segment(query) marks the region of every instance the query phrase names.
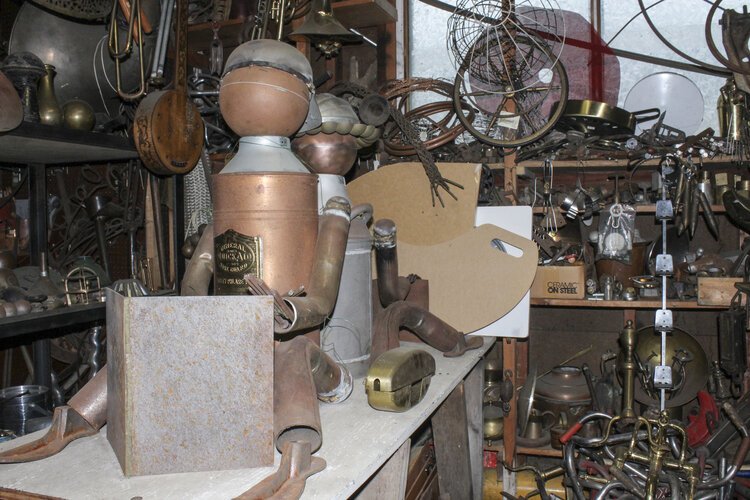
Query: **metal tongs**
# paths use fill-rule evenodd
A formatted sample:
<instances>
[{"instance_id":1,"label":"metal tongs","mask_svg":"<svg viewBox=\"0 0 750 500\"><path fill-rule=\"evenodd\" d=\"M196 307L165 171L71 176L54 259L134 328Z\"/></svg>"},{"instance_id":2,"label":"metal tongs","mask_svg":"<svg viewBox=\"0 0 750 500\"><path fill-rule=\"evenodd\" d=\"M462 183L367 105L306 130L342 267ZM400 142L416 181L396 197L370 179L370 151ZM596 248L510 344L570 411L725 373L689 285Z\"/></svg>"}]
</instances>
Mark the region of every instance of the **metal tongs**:
<instances>
[{"instance_id":1,"label":"metal tongs","mask_svg":"<svg viewBox=\"0 0 750 500\"><path fill-rule=\"evenodd\" d=\"M51 426L45 435L38 439L28 443L0 453L0 464L29 462L47 458L60 452L71 442L77 439L97 434L106 421L107 387L107 371L105 367L71 399L68 405L55 408Z\"/></svg>"}]
</instances>

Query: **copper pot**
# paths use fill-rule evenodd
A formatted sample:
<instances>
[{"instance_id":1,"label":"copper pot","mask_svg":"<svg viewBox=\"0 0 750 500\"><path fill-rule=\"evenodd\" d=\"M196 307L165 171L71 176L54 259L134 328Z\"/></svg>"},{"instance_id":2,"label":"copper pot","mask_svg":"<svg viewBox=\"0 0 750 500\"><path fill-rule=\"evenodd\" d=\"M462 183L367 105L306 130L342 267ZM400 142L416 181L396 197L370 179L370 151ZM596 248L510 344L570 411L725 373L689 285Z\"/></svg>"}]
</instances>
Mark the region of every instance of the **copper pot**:
<instances>
[{"instance_id":1,"label":"copper pot","mask_svg":"<svg viewBox=\"0 0 750 500\"><path fill-rule=\"evenodd\" d=\"M554 416L556 421L560 419L561 414L566 424L572 424L586 411L591 408L591 396L584 376L580 368L571 366L557 366L549 373L537 380L536 385L534 407L541 412L551 412Z\"/></svg>"},{"instance_id":2,"label":"copper pot","mask_svg":"<svg viewBox=\"0 0 750 500\"><path fill-rule=\"evenodd\" d=\"M222 79L219 100L222 116L231 129L240 136L290 136L302 126L308 113L310 97L310 90L302 80L288 72L265 66L248 66L232 70Z\"/></svg>"},{"instance_id":3,"label":"copper pot","mask_svg":"<svg viewBox=\"0 0 750 500\"><path fill-rule=\"evenodd\" d=\"M315 173L326 174L345 175L352 167L357 157L358 148L355 136L335 133L328 134L320 133L303 135L292 140L292 149Z\"/></svg>"},{"instance_id":4,"label":"copper pot","mask_svg":"<svg viewBox=\"0 0 750 500\"><path fill-rule=\"evenodd\" d=\"M283 294L308 283L312 266L318 228L317 189L317 175L304 173L225 173L213 176L214 196L214 236L215 268L214 287L217 294L230 295L247 293L247 287L243 278L245 274L253 274L260 277L271 287Z\"/></svg>"}]
</instances>

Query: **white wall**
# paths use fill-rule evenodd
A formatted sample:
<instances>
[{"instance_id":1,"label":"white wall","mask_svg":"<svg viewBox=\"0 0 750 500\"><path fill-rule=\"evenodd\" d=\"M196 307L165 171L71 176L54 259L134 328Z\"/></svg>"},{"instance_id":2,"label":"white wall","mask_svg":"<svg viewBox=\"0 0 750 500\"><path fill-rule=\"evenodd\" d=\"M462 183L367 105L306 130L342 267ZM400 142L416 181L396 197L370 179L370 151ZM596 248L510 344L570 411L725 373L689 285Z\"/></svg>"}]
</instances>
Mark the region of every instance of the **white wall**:
<instances>
[{"instance_id":1,"label":"white wall","mask_svg":"<svg viewBox=\"0 0 750 500\"><path fill-rule=\"evenodd\" d=\"M410 26L410 76L441 78L454 81L455 69L446 47L446 30L449 13L429 6L417 0L408 1ZM708 51L703 35L704 23L710 6L703 0L666 0L648 11L657 26L672 43L692 56L713 64L718 64ZM716 101L724 79L703 74L672 69L620 58L621 79L618 105L623 106L629 91L641 79L653 73L667 71L685 75L697 85L703 96L703 121L699 130L711 126L718 132L716 112ZM661 43L651 31L640 15L612 43L612 47L678 61L683 60ZM602 39L607 41L640 9L637 0L602 0ZM589 19L589 0L559 0L560 7L579 13ZM725 0L721 6L741 10L743 2L736 0ZM714 28L716 43L721 47L719 25ZM644 0L645 5L650 5L656 0ZM531 4L539 5L543 2L532 0ZM455 0L443 0L447 3L455 4Z\"/></svg>"}]
</instances>

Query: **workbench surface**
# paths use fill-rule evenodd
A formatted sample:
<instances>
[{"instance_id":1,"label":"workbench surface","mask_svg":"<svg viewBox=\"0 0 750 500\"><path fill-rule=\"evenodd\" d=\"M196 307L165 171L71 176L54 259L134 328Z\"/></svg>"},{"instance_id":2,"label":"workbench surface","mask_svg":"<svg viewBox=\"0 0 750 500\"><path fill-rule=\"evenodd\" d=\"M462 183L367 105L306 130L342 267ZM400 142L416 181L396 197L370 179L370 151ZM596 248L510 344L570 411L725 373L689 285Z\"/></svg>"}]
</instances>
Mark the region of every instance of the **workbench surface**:
<instances>
[{"instance_id":1,"label":"workbench surface","mask_svg":"<svg viewBox=\"0 0 750 500\"><path fill-rule=\"evenodd\" d=\"M355 379L354 391L348 400L338 405L321 405L321 418L323 426L323 446L316 455L327 460L327 469L308 479L303 499L347 499L364 484L437 408L493 344L494 338L485 338L483 347L458 358L446 358L438 351L423 345L407 343L401 344L425 349L436 358L436 371L424 400L406 413L392 413L373 410L367 403L363 379ZM226 471L173 474L125 478L107 440L105 427L96 436L75 441L57 455L41 461L23 464L0 465L0 486L70 499L159 499L229 499L242 493L272 472L273 467ZM40 436L44 430L0 445L0 451L16 446ZM198 433L212 431L208 429L195 429ZM277 452L276 464L281 458ZM167 408L164 417L169 418Z\"/></svg>"}]
</instances>

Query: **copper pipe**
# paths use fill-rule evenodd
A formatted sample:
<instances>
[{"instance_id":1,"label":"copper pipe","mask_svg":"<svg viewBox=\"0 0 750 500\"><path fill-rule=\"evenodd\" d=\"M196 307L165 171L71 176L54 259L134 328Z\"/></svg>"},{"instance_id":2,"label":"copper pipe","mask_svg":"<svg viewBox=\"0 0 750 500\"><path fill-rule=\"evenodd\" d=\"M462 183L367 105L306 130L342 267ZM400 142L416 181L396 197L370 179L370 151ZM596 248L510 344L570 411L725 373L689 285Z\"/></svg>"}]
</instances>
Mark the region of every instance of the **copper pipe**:
<instances>
[{"instance_id":1,"label":"copper pipe","mask_svg":"<svg viewBox=\"0 0 750 500\"><path fill-rule=\"evenodd\" d=\"M381 304L386 307L395 302L405 300L410 290L411 284L405 277L399 277L397 252L396 231L395 223L389 219L380 219L374 224L373 229L374 238L373 243L376 254L376 269L378 284L378 293Z\"/></svg>"},{"instance_id":2,"label":"copper pipe","mask_svg":"<svg viewBox=\"0 0 750 500\"><path fill-rule=\"evenodd\" d=\"M338 292L348 236L351 209L348 201L340 196L329 199L320 218L319 234L315 249L312 271L306 296L302 297L290 297L283 299L292 311L292 318L287 327L277 324L276 333L285 333L318 326L330 315L334 308Z\"/></svg>"},{"instance_id":3,"label":"copper pipe","mask_svg":"<svg viewBox=\"0 0 750 500\"><path fill-rule=\"evenodd\" d=\"M107 411L107 367L106 365L96 373L96 375L88 382L69 400L68 405L85 419L94 429L98 430L106 423Z\"/></svg>"},{"instance_id":4,"label":"copper pipe","mask_svg":"<svg viewBox=\"0 0 750 500\"><path fill-rule=\"evenodd\" d=\"M274 434L276 447L281 451L285 444L294 441L305 441L311 444L313 453L322 445L322 428L320 420L318 399L332 403L344 401L351 393L353 386L351 375L343 365L339 365L305 336L298 336L294 339L276 344L274 359Z\"/></svg>"},{"instance_id":5,"label":"copper pipe","mask_svg":"<svg viewBox=\"0 0 750 500\"><path fill-rule=\"evenodd\" d=\"M189 262L183 278L180 295L185 296L207 296L209 287L213 276L214 268L214 248L213 225L209 223L204 230Z\"/></svg>"},{"instance_id":6,"label":"copper pipe","mask_svg":"<svg viewBox=\"0 0 750 500\"><path fill-rule=\"evenodd\" d=\"M409 329L430 346L443 352L446 357L461 356L466 350L475 349L482 345L483 341L481 337L466 337L463 333L459 332L433 314L415 305L402 301L398 301L390 305L376 316L373 332L373 337L371 355L370 359L374 361L383 353L399 346L399 331L403 328Z\"/></svg>"}]
</instances>

